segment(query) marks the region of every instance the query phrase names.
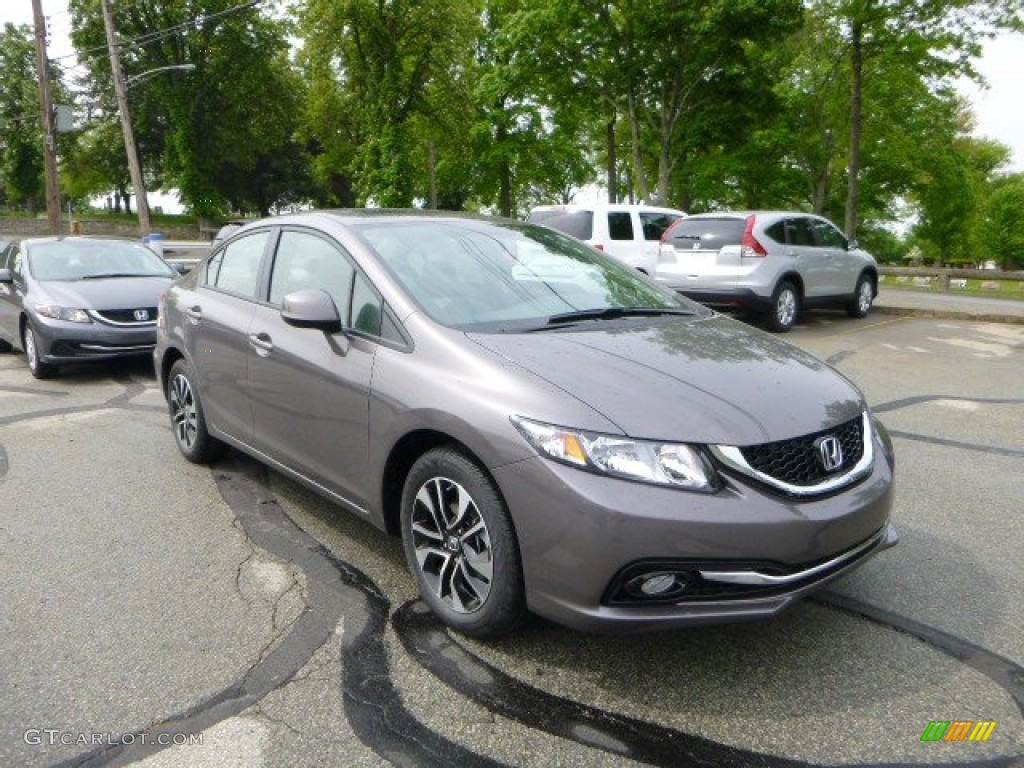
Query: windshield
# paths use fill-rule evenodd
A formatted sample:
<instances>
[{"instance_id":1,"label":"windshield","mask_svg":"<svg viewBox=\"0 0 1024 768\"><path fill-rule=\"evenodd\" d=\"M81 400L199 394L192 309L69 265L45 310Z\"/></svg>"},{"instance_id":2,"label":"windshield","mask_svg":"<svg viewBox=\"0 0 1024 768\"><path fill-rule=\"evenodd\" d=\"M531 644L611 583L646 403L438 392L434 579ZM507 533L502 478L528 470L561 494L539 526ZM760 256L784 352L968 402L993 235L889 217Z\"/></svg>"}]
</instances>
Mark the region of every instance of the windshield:
<instances>
[{"instance_id":1,"label":"windshield","mask_svg":"<svg viewBox=\"0 0 1024 768\"><path fill-rule=\"evenodd\" d=\"M172 268L146 247L128 241L80 240L59 240L31 244L26 253L30 272L39 281L72 281L113 277L178 277Z\"/></svg>"},{"instance_id":2,"label":"windshield","mask_svg":"<svg viewBox=\"0 0 1024 768\"><path fill-rule=\"evenodd\" d=\"M360 233L414 300L436 321L450 327L478 331L505 331L524 330L546 325L551 318L582 312L597 320L626 317L622 312L586 312L614 308L656 310L643 315L684 311L701 314L702 310L686 300L643 279L638 273L565 235L542 227L504 222L424 220L376 221L358 225Z\"/></svg>"}]
</instances>

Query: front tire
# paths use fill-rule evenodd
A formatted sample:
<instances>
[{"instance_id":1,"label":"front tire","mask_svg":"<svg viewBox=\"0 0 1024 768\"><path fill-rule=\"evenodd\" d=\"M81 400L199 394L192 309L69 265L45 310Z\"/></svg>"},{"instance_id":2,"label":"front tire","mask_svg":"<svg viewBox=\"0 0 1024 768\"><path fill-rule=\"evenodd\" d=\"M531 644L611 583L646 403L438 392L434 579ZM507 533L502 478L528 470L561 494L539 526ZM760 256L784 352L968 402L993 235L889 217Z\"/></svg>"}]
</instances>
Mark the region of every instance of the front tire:
<instances>
[{"instance_id":1,"label":"front tire","mask_svg":"<svg viewBox=\"0 0 1024 768\"><path fill-rule=\"evenodd\" d=\"M22 332L22 345L30 371L35 379L46 379L54 377L58 373L58 368L41 360L35 333L31 322L26 322Z\"/></svg>"},{"instance_id":2,"label":"front tire","mask_svg":"<svg viewBox=\"0 0 1024 768\"><path fill-rule=\"evenodd\" d=\"M850 301L846 307L848 315L855 318L862 318L867 315L872 305L875 295L875 291L873 282L868 275L861 275L858 280L856 287L854 296Z\"/></svg>"},{"instance_id":3,"label":"front tire","mask_svg":"<svg viewBox=\"0 0 1024 768\"><path fill-rule=\"evenodd\" d=\"M768 328L772 331L779 333L789 332L795 324L799 312L800 302L799 292L794 284L787 280L779 283L772 296L772 302L770 311L768 315Z\"/></svg>"},{"instance_id":4,"label":"front tire","mask_svg":"<svg viewBox=\"0 0 1024 768\"><path fill-rule=\"evenodd\" d=\"M452 448L437 448L426 453L415 462L406 479L401 502L401 530L407 562L423 598L442 622L465 635L480 638L492 638L508 633L517 626L525 614L525 594L519 548L506 506L495 484L479 466L462 453Z\"/></svg>"},{"instance_id":5,"label":"front tire","mask_svg":"<svg viewBox=\"0 0 1024 768\"><path fill-rule=\"evenodd\" d=\"M177 446L182 454L188 461L199 464L207 463L213 459L221 452L223 445L209 434L202 405L192 369L184 359L179 359L173 365L168 376L168 405L171 424Z\"/></svg>"}]
</instances>

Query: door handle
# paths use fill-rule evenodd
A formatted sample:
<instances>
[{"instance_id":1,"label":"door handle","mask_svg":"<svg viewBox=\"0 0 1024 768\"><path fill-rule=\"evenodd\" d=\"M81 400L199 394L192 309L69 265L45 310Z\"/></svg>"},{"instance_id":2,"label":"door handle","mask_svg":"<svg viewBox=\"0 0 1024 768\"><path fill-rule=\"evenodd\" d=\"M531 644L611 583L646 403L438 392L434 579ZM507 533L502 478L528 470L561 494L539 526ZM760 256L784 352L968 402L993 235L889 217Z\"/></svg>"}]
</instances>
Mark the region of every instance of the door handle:
<instances>
[{"instance_id":1,"label":"door handle","mask_svg":"<svg viewBox=\"0 0 1024 768\"><path fill-rule=\"evenodd\" d=\"M194 324L198 324L202 317L201 305L196 305L185 309L184 313L189 320Z\"/></svg>"},{"instance_id":2,"label":"door handle","mask_svg":"<svg viewBox=\"0 0 1024 768\"><path fill-rule=\"evenodd\" d=\"M257 354L265 357L273 351L274 346L271 337L265 331L258 334L250 334L248 338L251 346L256 350Z\"/></svg>"}]
</instances>

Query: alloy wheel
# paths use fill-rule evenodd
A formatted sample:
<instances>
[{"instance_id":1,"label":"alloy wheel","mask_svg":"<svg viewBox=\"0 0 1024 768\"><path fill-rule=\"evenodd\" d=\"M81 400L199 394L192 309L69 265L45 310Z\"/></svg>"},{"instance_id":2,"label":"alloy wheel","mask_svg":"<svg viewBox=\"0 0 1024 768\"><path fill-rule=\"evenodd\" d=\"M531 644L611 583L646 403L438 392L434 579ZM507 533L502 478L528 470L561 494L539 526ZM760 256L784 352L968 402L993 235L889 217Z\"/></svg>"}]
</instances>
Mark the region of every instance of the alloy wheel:
<instances>
[{"instance_id":1,"label":"alloy wheel","mask_svg":"<svg viewBox=\"0 0 1024 768\"><path fill-rule=\"evenodd\" d=\"M778 295L775 308L777 321L780 327L788 327L792 325L795 319L797 308L797 302L795 292L790 288L786 286Z\"/></svg>"},{"instance_id":2,"label":"alloy wheel","mask_svg":"<svg viewBox=\"0 0 1024 768\"><path fill-rule=\"evenodd\" d=\"M858 306L859 310L862 314L866 314L870 310L873 299L873 290L872 285L868 280L863 280L860 285L860 290L858 296Z\"/></svg>"},{"instance_id":3,"label":"alloy wheel","mask_svg":"<svg viewBox=\"0 0 1024 768\"><path fill-rule=\"evenodd\" d=\"M473 613L482 606L490 594L493 581L494 561L490 533L475 501L464 487L449 478L435 477L424 482L415 496L411 525L412 541L417 564L428 587L452 610L461 614Z\"/></svg>"},{"instance_id":4,"label":"alloy wheel","mask_svg":"<svg viewBox=\"0 0 1024 768\"><path fill-rule=\"evenodd\" d=\"M171 417L176 439L183 448L190 450L195 443L198 429L198 418L195 399L190 382L186 376L179 374L172 379L169 394L171 410Z\"/></svg>"}]
</instances>

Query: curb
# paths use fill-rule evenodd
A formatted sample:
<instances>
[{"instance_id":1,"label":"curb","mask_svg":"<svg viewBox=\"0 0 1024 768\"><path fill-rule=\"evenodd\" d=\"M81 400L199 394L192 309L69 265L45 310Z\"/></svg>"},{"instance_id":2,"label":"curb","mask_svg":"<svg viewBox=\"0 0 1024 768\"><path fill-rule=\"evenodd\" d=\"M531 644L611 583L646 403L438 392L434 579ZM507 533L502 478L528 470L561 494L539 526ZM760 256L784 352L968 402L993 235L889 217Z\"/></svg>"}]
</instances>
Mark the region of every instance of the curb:
<instances>
[{"instance_id":1,"label":"curb","mask_svg":"<svg viewBox=\"0 0 1024 768\"><path fill-rule=\"evenodd\" d=\"M944 310L880 305L875 303L870 310L875 313L899 316L957 320L963 321L1014 324L1024 325L1024 315L1020 315L997 313L976 313L952 310Z\"/></svg>"}]
</instances>

